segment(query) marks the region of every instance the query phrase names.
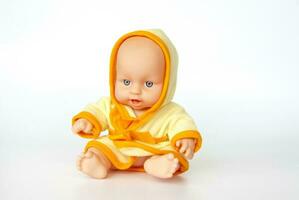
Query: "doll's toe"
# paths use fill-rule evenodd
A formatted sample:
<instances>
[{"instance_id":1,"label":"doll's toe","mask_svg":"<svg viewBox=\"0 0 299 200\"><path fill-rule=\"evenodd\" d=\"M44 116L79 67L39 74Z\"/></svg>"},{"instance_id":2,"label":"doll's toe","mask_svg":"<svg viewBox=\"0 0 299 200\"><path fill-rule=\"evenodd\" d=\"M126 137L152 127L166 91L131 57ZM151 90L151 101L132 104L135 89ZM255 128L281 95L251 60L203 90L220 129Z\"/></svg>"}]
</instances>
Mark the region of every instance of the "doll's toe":
<instances>
[{"instance_id":1,"label":"doll's toe","mask_svg":"<svg viewBox=\"0 0 299 200\"><path fill-rule=\"evenodd\" d=\"M91 158L93 155L94 154L90 151L88 151L84 156L84 157L89 158Z\"/></svg>"},{"instance_id":2,"label":"doll's toe","mask_svg":"<svg viewBox=\"0 0 299 200\"><path fill-rule=\"evenodd\" d=\"M77 169L81 171L82 168L81 167L82 159L84 158L84 154L83 156L82 154L78 156L76 162Z\"/></svg>"},{"instance_id":3,"label":"doll's toe","mask_svg":"<svg viewBox=\"0 0 299 200\"><path fill-rule=\"evenodd\" d=\"M175 156L171 153L167 155L168 160L172 160L174 157Z\"/></svg>"}]
</instances>

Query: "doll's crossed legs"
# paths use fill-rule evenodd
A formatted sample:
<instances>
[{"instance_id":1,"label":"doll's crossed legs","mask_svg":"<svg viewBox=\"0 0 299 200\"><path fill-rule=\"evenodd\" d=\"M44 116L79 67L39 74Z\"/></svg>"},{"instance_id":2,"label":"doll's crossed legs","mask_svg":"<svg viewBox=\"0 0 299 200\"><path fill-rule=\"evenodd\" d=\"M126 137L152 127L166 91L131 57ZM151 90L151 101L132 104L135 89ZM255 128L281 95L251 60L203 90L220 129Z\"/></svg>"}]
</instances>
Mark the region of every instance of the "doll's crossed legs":
<instances>
[{"instance_id":1,"label":"doll's crossed legs","mask_svg":"<svg viewBox=\"0 0 299 200\"><path fill-rule=\"evenodd\" d=\"M144 157L140 157L133 162L133 167L139 167L143 166L146 173L159 178L171 178L175 172L179 169L180 165L177 158L175 158L173 154L169 153L169 154ZM107 177L109 170L114 168L112 164L106 156L99 150L91 146L87 151L87 152L80 155L77 161L77 168L84 173L94 178L101 179Z\"/></svg>"}]
</instances>

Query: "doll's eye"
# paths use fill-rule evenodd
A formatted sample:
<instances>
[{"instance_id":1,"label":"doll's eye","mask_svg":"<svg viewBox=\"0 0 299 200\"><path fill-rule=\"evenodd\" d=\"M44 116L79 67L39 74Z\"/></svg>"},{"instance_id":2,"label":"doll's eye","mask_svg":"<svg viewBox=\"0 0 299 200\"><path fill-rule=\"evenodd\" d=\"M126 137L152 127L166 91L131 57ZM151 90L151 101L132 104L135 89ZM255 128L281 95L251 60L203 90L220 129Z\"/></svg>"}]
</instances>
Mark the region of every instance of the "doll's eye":
<instances>
[{"instance_id":1,"label":"doll's eye","mask_svg":"<svg viewBox=\"0 0 299 200\"><path fill-rule=\"evenodd\" d=\"M124 85L129 86L131 81L130 80L124 79L123 81Z\"/></svg>"},{"instance_id":2,"label":"doll's eye","mask_svg":"<svg viewBox=\"0 0 299 200\"><path fill-rule=\"evenodd\" d=\"M146 81L145 83L146 87L150 88L151 87L153 86L153 82L151 81Z\"/></svg>"}]
</instances>

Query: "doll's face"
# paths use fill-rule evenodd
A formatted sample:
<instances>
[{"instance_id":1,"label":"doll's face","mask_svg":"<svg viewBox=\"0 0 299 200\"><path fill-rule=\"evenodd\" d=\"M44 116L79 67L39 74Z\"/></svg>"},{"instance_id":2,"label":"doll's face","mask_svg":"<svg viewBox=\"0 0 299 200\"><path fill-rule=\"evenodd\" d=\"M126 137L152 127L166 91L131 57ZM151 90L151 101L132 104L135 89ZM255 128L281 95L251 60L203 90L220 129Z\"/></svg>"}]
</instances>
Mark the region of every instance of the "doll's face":
<instances>
[{"instance_id":1,"label":"doll's face","mask_svg":"<svg viewBox=\"0 0 299 200\"><path fill-rule=\"evenodd\" d=\"M135 36L127 39L121 45L118 51L117 57L115 91L115 96L119 103L127 105L136 110L142 111L148 109L154 105L160 97L163 86L165 67L165 62L164 55L160 47L155 43L149 39L144 37Z\"/></svg>"}]
</instances>

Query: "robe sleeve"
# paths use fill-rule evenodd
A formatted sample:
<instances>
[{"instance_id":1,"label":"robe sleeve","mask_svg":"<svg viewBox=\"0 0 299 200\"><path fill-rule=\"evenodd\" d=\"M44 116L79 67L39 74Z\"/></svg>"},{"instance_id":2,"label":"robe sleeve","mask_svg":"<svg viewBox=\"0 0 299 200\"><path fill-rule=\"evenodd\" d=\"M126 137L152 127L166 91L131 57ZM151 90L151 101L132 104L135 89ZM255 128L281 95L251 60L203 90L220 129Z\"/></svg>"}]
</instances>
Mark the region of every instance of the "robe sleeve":
<instances>
[{"instance_id":1,"label":"robe sleeve","mask_svg":"<svg viewBox=\"0 0 299 200\"><path fill-rule=\"evenodd\" d=\"M82 119L82 118L87 120L93 125L92 134L89 134L81 131L78 135L84 138L98 138L101 132L107 129L108 127L108 121L110 105L110 98L106 97L102 97L98 102L88 104L84 109L72 118L72 126L78 119Z\"/></svg>"},{"instance_id":2,"label":"robe sleeve","mask_svg":"<svg viewBox=\"0 0 299 200\"><path fill-rule=\"evenodd\" d=\"M197 128L193 119L186 113L184 109L180 109L170 120L168 131L168 137L172 146L176 149L176 141L185 138L192 138L196 140L195 149L194 151L196 152L201 148L202 142L202 138L200 133Z\"/></svg>"}]
</instances>

